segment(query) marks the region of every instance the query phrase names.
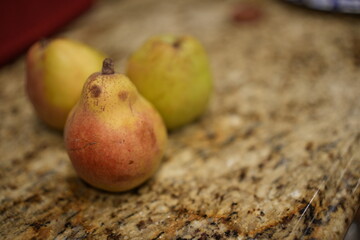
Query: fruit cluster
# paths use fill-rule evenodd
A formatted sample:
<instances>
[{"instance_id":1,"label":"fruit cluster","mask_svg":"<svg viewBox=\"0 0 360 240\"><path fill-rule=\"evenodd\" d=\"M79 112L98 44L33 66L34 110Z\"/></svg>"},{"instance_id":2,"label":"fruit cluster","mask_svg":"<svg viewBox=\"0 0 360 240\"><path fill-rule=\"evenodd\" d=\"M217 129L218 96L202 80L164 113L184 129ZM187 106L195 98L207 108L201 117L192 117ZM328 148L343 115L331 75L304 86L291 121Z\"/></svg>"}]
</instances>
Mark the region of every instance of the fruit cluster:
<instances>
[{"instance_id":1,"label":"fruit cluster","mask_svg":"<svg viewBox=\"0 0 360 240\"><path fill-rule=\"evenodd\" d=\"M202 46L194 37L163 35L151 38L129 57L125 75L114 72L114 62L104 54L82 43L67 39L44 40L34 44L28 51L26 62L26 91L37 115L49 126L64 131L65 145L72 164L80 177L92 186L109 191L124 191L134 188L147 180L156 172L164 153L167 141L167 130L178 128L192 121L201 115L206 108L212 91L212 81L208 59Z\"/></svg>"}]
</instances>

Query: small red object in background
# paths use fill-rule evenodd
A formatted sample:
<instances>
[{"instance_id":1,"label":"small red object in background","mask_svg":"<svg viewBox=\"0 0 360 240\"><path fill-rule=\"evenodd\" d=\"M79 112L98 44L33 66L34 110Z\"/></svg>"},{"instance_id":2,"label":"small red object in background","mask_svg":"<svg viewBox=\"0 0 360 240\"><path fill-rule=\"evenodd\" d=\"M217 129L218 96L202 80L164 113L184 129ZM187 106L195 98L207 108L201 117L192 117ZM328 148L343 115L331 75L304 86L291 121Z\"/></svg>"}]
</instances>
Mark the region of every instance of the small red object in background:
<instances>
[{"instance_id":1,"label":"small red object in background","mask_svg":"<svg viewBox=\"0 0 360 240\"><path fill-rule=\"evenodd\" d=\"M13 1L9 0L0 0L0 65L1 65L9 61L27 49L33 43L40 39L48 36L90 7L94 0L21 0L17 0Z\"/></svg>"},{"instance_id":2,"label":"small red object in background","mask_svg":"<svg viewBox=\"0 0 360 240\"><path fill-rule=\"evenodd\" d=\"M262 9L258 6L254 4L244 2L246 3L239 3L233 6L232 20L235 22L251 22L259 20L263 15L263 13Z\"/></svg>"}]
</instances>

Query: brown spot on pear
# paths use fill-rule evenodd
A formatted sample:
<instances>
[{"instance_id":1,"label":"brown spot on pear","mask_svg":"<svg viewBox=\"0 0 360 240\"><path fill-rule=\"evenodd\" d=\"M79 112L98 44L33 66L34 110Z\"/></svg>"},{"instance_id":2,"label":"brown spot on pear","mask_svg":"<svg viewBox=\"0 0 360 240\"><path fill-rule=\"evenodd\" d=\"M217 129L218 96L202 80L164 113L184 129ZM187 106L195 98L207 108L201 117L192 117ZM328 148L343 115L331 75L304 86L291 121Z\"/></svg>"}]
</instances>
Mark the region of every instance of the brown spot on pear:
<instances>
[{"instance_id":1,"label":"brown spot on pear","mask_svg":"<svg viewBox=\"0 0 360 240\"><path fill-rule=\"evenodd\" d=\"M123 101L125 101L128 97L129 93L125 91L121 91L118 96L119 96L119 98Z\"/></svg>"},{"instance_id":2,"label":"brown spot on pear","mask_svg":"<svg viewBox=\"0 0 360 240\"><path fill-rule=\"evenodd\" d=\"M155 173L161 161L167 141L166 129L161 117L153 106L138 93L136 88L126 76L116 73L109 73L109 69L105 69L110 65L107 59L102 72L91 76L85 84L81 98L70 114L65 129L65 143L68 154L75 169L80 177L93 186L104 190L117 192L131 189L143 183ZM95 99L89 97L91 93L91 87L95 85L99 86L102 90L101 94ZM104 107L104 111L99 111L100 106ZM118 101L122 96L125 101ZM132 102L130 110L128 101Z\"/></svg>"},{"instance_id":3,"label":"brown spot on pear","mask_svg":"<svg viewBox=\"0 0 360 240\"><path fill-rule=\"evenodd\" d=\"M100 93L101 95L101 89L98 85L95 85L91 86L90 90L92 97L96 98L99 97Z\"/></svg>"}]
</instances>

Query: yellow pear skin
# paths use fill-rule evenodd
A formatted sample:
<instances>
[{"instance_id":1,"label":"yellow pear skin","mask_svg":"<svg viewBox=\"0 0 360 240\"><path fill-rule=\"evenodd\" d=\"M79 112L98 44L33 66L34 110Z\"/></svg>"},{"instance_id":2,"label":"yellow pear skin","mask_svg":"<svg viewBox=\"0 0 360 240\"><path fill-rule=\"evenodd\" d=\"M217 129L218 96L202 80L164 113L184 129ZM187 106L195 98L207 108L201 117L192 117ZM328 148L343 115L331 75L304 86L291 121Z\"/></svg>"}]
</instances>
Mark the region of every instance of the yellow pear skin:
<instances>
[{"instance_id":1,"label":"yellow pear skin","mask_svg":"<svg viewBox=\"0 0 360 240\"><path fill-rule=\"evenodd\" d=\"M213 87L210 67L207 55L203 47L199 41L193 37L187 36L162 35L153 37L148 40L137 50L131 55L128 61L126 73L136 86L139 92L156 107L162 116L168 129L174 129L182 126L196 119L206 110Z\"/></svg>"},{"instance_id":2,"label":"yellow pear skin","mask_svg":"<svg viewBox=\"0 0 360 240\"><path fill-rule=\"evenodd\" d=\"M114 192L126 191L138 186L151 177L159 167L167 142L167 132L161 117L155 108L144 98L140 95L131 81L124 75L114 72L112 59L105 59L102 72L95 73L90 76L84 86L80 100L72 110L68 117L64 133L66 149L76 171L81 178L94 187L104 190Z\"/></svg>"},{"instance_id":3,"label":"yellow pear skin","mask_svg":"<svg viewBox=\"0 0 360 240\"><path fill-rule=\"evenodd\" d=\"M90 74L97 71L101 68L102 63L106 56L102 53L82 43L68 39L61 38L50 40L43 40L36 43L29 49L26 59L26 92L38 116L49 126L56 129L63 130L67 116L70 111L79 99L83 85Z\"/></svg>"}]
</instances>

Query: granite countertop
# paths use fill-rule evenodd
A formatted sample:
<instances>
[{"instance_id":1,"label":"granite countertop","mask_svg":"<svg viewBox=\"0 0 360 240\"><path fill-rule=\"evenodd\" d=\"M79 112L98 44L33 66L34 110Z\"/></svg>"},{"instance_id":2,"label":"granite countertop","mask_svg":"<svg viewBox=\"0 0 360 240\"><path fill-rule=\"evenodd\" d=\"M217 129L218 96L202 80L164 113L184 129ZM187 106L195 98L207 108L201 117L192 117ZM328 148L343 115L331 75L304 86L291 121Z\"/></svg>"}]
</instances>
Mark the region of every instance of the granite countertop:
<instances>
[{"instance_id":1,"label":"granite countertop","mask_svg":"<svg viewBox=\"0 0 360 240\"><path fill-rule=\"evenodd\" d=\"M24 93L24 56L0 69L0 239L255 239L342 239L359 206L360 188L360 18L355 16L334 15L299 8L280 1L252 1L262 13L252 21L231 21L232 7L243 1L189 0L161 1L149 0L128 0L118 1L104 0L98 2L91 10L66 27L58 34L85 42L107 53L115 60L118 71L123 71L126 57L150 36L159 33L192 34L202 41L210 56L215 82L215 91L208 110L198 121L169 134L170 142L160 169L152 179L140 187L129 192L116 194L99 191L88 186L77 177L66 154L61 133L48 129L37 118Z\"/></svg>"}]
</instances>

